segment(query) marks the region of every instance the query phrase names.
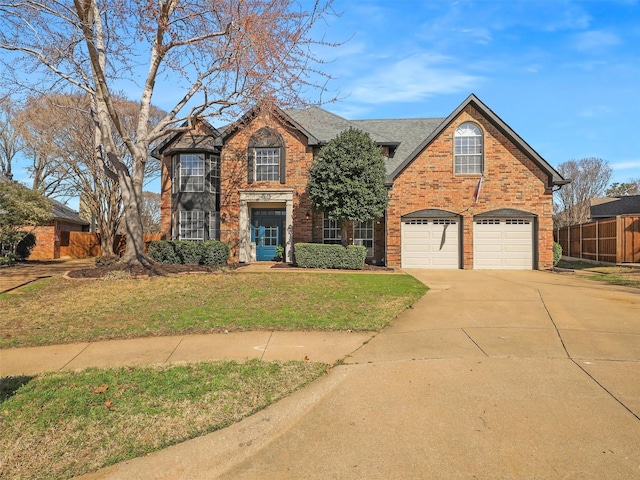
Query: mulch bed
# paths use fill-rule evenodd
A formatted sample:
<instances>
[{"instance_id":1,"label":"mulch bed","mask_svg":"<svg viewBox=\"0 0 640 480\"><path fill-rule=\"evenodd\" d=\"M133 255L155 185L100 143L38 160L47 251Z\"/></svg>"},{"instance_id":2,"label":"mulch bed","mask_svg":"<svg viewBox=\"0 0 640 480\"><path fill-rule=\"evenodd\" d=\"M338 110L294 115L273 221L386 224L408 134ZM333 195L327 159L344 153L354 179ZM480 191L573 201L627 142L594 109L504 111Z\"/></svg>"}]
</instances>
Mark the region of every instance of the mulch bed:
<instances>
[{"instance_id":1,"label":"mulch bed","mask_svg":"<svg viewBox=\"0 0 640 480\"><path fill-rule=\"evenodd\" d=\"M229 265L219 266L188 264L189 265L175 264L163 264L153 262L150 266L138 265L132 265L121 263L117 263L106 266L98 266L91 268L72 270L67 273L67 277L80 279L101 278L106 277L112 274L121 272L132 277L141 277L164 276L172 274L189 273L209 273L223 270L236 269L240 269L245 265ZM276 269L311 270L313 269L300 268L288 263L275 263L270 267ZM371 265L365 264L363 270L368 271L384 272L385 271L393 272L394 270L388 267Z\"/></svg>"}]
</instances>

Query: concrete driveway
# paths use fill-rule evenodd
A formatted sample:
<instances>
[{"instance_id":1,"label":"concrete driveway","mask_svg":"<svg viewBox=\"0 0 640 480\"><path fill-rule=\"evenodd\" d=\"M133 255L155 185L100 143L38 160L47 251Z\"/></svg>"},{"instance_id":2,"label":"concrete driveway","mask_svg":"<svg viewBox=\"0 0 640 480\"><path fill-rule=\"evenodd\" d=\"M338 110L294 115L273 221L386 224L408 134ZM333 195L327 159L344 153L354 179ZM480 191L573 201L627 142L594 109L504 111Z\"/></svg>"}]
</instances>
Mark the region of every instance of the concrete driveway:
<instances>
[{"instance_id":1,"label":"concrete driveway","mask_svg":"<svg viewBox=\"0 0 640 480\"><path fill-rule=\"evenodd\" d=\"M576 277L545 272L417 271L409 272L431 287L431 291L389 327L356 351L326 377L251 418L216 433L99 472L87 478L360 479L640 479L640 291L604 285Z\"/></svg>"}]
</instances>

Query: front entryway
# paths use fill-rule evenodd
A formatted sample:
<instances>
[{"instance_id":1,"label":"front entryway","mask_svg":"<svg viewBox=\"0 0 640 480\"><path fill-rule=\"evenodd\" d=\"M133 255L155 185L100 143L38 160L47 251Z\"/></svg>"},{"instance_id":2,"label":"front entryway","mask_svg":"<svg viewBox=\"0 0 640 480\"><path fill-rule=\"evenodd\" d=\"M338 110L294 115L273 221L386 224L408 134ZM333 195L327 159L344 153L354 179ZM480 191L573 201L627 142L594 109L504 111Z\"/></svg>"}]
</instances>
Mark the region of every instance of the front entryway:
<instances>
[{"instance_id":1,"label":"front entryway","mask_svg":"<svg viewBox=\"0 0 640 480\"><path fill-rule=\"evenodd\" d=\"M254 242L256 246L256 261L270 261L276 259L276 250L278 246L284 246L284 228L286 214L285 209L251 209L251 242Z\"/></svg>"}]
</instances>

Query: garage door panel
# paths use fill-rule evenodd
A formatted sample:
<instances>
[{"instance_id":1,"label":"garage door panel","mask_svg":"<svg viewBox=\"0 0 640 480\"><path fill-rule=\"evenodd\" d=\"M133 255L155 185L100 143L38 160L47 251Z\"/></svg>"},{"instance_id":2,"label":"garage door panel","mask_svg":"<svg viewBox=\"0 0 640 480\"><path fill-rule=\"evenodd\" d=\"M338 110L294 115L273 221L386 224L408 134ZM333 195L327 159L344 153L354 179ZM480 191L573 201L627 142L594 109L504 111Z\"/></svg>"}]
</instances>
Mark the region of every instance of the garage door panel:
<instances>
[{"instance_id":1,"label":"garage door panel","mask_svg":"<svg viewBox=\"0 0 640 480\"><path fill-rule=\"evenodd\" d=\"M402 222L401 244L402 268L459 268L459 222L451 219L414 219Z\"/></svg>"},{"instance_id":2,"label":"garage door panel","mask_svg":"<svg viewBox=\"0 0 640 480\"><path fill-rule=\"evenodd\" d=\"M474 221L474 268L479 269L533 269L533 249L532 222L528 219L485 219Z\"/></svg>"}]
</instances>

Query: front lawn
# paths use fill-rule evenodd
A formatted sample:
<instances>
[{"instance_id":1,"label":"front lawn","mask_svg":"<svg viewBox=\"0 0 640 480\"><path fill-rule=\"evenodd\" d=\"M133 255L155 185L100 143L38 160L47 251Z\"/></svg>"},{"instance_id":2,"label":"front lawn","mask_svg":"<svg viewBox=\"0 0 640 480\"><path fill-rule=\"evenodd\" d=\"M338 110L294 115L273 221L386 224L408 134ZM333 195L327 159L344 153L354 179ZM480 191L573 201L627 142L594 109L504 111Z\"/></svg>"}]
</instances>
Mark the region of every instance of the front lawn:
<instances>
[{"instance_id":1,"label":"front lawn","mask_svg":"<svg viewBox=\"0 0 640 480\"><path fill-rule=\"evenodd\" d=\"M54 344L120 338L262 329L279 330L338 330L375 331L382 328L425 293L427 288L411 276L402 274L287 273L246 273L236 271L195 275L178 275L140 279L66 280L58 277L39 281L9 294L0 295L0 326L2 333L0 348Z\"/></svg>"},{"instance_id":2,"label":"front lawn","mask_svg":"<svg viewBox=\"0 0 640 480\"><path fill-rule=\"evenodd\" d=\"M114 463L139 456L220 429L256 412L307 384L325 373L326 365L308 362L266 362L252 360L245 362L215 362L173 366L108 369L89 369L79 372L62 372L48 373L41 377L11 377L0 380L0 479L64 479L80 475Z\"/></svg>"},{"instance_id":3,"label":"front lawn","mask_svg":"<svg viewBox=\"0 0 640 480\"><path fill-rule=\"evenodd\" d=\"M560 260L558 267L570 269L589 273L588 279L604 282L609 284L625 286L636 288L640 288L640 269L615 265L597 264L576 260Z\"/></svg>"}]
</instances>

